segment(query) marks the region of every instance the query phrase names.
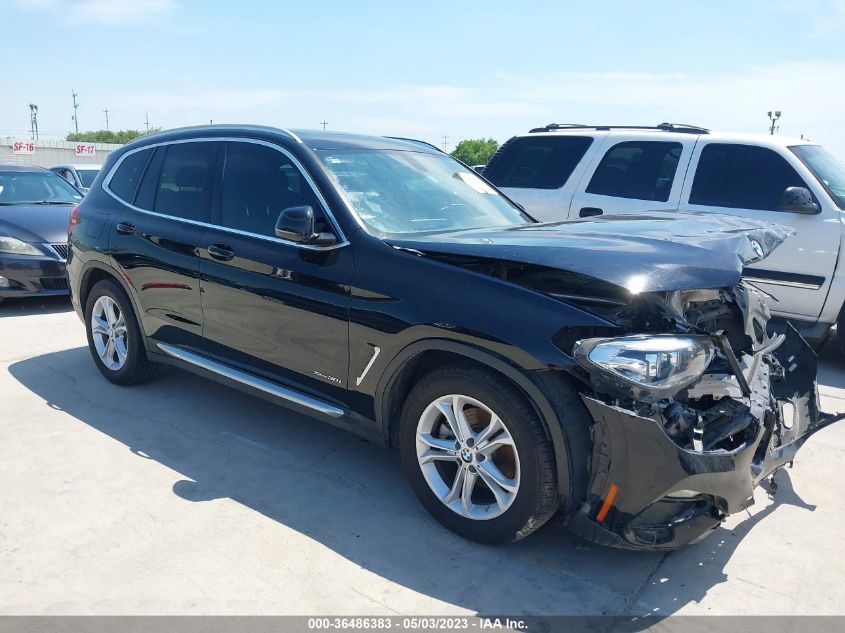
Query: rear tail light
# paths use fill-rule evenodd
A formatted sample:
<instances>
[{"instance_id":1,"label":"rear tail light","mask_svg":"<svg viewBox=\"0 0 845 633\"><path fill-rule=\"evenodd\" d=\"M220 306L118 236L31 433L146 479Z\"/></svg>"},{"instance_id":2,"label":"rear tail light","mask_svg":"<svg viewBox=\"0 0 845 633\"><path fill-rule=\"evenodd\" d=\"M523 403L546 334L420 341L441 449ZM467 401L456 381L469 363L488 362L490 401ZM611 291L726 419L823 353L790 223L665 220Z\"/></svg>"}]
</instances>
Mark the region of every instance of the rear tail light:
<instances>
[{"instance_id":1,"label":"rear tail light","mask_svg":"<svg viewBox=\"0 0 845 633\"><path fill-rule=\"evenodd\" d=\"M69 219L68 230L68 236L70 236L72 232L75 225L79 224L79 218L80 206L78 205L72 209Z\"/></svg>"}]
</instances>

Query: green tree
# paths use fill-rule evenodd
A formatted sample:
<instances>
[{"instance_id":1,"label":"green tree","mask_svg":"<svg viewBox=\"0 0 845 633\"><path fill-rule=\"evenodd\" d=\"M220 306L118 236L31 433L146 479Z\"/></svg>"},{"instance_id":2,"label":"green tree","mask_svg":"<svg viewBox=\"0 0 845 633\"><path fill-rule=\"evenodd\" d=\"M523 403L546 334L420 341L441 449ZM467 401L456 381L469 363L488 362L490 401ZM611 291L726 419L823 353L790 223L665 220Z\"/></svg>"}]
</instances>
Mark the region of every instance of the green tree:
<instances>
[{"instance_id":1,"label":"green tree","mask_svg":"<svg viewBox=\"0 0 845 633\"><path fill-rule=\"evenodd\" d=\"M466 139L459 142L451 153L451 156L471 166L486 164L498 148L498 143L492 138L486 139Z\"/></svg>"},{"instance_id":2,"label":"green tree","mask_svg":"<svg viewBox=\"0 0 845 633\"><path fill-rule=\"evenodd\" d=\"M67 141L74 142L95 142L125 144L144 134L143 132L136 130L120 130L116 131L106 130L98 130L96 131L88 131L77 133L69 133L66 138ZM151 128L150 133L161 131L161 128Z\"/></svg>"}]
</instances>

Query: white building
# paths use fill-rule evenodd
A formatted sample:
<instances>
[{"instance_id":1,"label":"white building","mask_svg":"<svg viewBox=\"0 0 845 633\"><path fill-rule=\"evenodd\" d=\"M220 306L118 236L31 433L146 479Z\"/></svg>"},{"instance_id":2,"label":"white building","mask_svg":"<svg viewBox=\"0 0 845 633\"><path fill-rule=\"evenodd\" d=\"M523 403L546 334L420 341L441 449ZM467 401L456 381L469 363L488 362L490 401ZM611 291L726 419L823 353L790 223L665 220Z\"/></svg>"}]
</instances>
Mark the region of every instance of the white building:
<instances>
[{"instance_id":1,"label":"white building","mask_svg":"<svg viewBox=\"0 0 845 633\"><path fill-rule=\"evenodd\" d=\"M110 153L121 146L121 144L76 142L49 140L33 140L23 137L7 137L0 142L0 163L21 163L49 167L60 164L82 164L86 163L103 164Z\"/></svg>"}]
</instances>

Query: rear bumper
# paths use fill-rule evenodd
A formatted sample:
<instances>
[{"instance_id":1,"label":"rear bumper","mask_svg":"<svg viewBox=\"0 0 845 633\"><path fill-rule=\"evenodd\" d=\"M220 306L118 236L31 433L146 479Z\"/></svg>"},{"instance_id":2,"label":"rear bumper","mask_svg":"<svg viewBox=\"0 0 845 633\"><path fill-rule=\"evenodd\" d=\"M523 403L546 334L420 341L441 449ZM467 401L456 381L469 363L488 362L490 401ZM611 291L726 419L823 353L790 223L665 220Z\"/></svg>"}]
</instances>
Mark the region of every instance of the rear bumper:
<instances>
[{"instance_id":1,"label":"rear bumper","mask_svg":"<svg viewBox=\"0 0 845 633\"><path fill-rule=\"evenodd\" d=\"M791 461L809 437L837 419L820 413L818 407L815 354L792 327L787 326L785 342L773 354L784 368L784 377L770 377L768 364L760 362L748 381L752 389L751 396L743 399L754 417L755 427L750 439L734 450L693 451L679 446L666 433L658 420L640 416L631 411L582 395L583 400L594 421L594 441L590 482L586 501L569 521L570 528L577 533L601 544L631 549L670 550L698 540L717 527L726 516L741 511L754 503L753 490L766 476ZM786 403L794 413L791 428L781 423L781 409Z\"/></svg>"},{"instance_id":2,"label":"rear bumper","mask_svg":"<svg viewBox=\"0 0 845 633\"><path fill-rule=\"evenodd\" d=\"M6 281L0 280L0 298L10 298L37 295L68 295L68 285L65 262L56 258L0 254L0 274Z\"/></svg>"}]
</instances>

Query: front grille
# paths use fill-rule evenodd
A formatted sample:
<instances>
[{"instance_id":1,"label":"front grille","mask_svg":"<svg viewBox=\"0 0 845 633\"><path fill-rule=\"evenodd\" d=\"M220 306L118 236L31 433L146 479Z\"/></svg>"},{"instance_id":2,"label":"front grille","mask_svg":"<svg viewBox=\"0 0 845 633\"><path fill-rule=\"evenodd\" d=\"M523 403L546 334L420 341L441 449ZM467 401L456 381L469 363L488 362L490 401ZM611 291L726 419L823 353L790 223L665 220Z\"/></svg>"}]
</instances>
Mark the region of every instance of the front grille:
<instances>
[{"instance_id":1,"label":"front grille","mask_svg":"<svg viewBox=\"0 0 845 633\"><path fill-rule=\"evenodd\" d=\"M68 281L66 277L56 277L54 278L41 278L40 281L43 290L68 290Z\"/></svg>"},{"instance_id":2,"label":"front grille","mask_svg":"<svg viewBox=\"0 0 845 633\"><path fill-rule=\"evenodd\" d=\"M59 244L50 244L51 248L57 253L62 260L67 260L68 252L68 245L65 243L61 243Z\"/></svg>"}]
</instances>

